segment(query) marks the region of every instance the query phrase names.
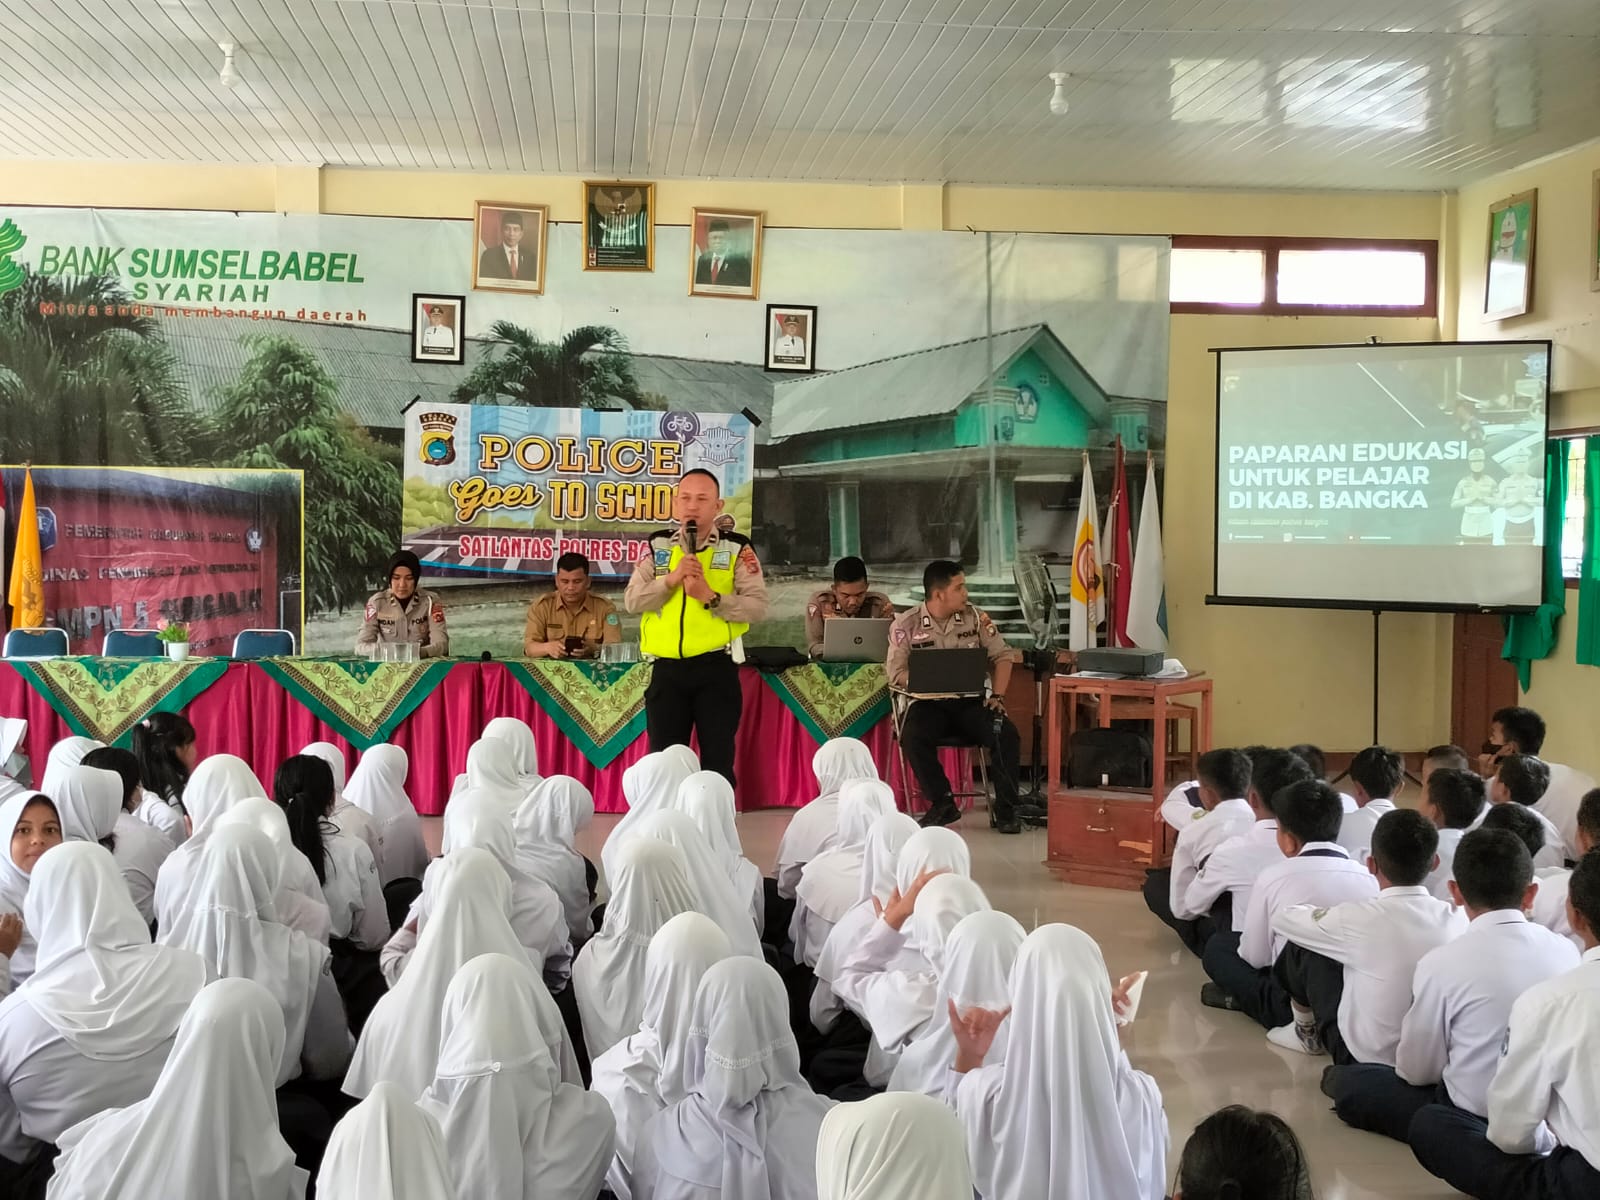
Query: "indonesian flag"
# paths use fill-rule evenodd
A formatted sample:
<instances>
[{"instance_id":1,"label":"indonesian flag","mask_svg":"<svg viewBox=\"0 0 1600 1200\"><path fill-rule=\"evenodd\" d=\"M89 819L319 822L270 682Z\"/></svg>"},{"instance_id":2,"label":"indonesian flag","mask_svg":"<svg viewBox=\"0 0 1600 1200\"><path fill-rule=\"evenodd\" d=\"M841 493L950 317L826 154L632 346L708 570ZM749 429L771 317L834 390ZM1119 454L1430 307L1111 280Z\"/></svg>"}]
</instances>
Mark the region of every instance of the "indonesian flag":
<instances>
[{"instance_id":1,"label":"indonesian flag","mask_svg":"<svg viewBox=\"0 0 1600 1200\"><path fill-rule=\"evenodd\" d=\"M1128 495L1123 447L1119 436L1116 443L1114 486L1106 523L1106 545L1107 559L1104 569L1108 613L1107 644L1116 647L1134 646L1128 632L1129 595L1133 557L1132 547L1131 506Z\"/></svg>"},{"instance_id":2,"label":"indonesian flag","mask_svg":"<svg viewBox=\"0 0 1600 1200\"><path fill-rule=\"evenodd\" d=\"M1083 457L1083 482L1073 554L1069 609L1069 647L1074 650L1096 647L1097 643L1097 628L1103 617L1102 584L1100 565L1098 519L1093 480L1088 457L1086 452Z\"/></svg>"},{"instance_id":3,"label":"indonesian flag","mask_svg":"<svg viewBox=\"0 0 1600 1200\"><path fill-rule=\"evenodd\" d=\"M1147 462L1147 474L1128 602L1127 632L1133 643L1141 648L1166 651L1168 644L1164 567L1160 515L1153 459Z\"/></svg>"}]
</instances>

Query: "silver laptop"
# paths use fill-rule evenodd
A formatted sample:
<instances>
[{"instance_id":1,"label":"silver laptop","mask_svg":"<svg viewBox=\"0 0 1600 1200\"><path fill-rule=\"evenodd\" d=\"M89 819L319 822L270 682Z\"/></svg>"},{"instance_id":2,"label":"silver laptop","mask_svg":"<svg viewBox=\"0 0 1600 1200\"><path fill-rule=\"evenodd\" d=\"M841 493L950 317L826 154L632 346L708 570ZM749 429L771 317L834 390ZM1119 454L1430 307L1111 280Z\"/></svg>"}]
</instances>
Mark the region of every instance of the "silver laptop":
<instances>
[{"instance_id":1,"label":"silver laptop","mask_svg":"<svg viewBox=\"0 0 1600 1200\"><path fill-rule=\"evenodd\" d=\"M824 620L822 662L886 662L889 633L892 620L887 618L854 618L837 617Z\"/></svg>"}]
</instances>

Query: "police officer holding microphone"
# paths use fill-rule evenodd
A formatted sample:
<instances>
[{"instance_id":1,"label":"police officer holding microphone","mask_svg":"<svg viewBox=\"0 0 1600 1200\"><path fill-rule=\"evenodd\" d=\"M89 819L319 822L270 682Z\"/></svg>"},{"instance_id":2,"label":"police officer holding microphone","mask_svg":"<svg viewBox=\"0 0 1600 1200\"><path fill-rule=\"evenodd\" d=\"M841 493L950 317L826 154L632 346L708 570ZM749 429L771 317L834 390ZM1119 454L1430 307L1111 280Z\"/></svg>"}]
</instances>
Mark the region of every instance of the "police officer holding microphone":
<instances>
[{"instance_id":1,"label":"police officer holding microphone","mask_svg":"<svg viewBox=\"0 0 1600 1200\"><path fill-rule=\"evenodd\" d=\"M691 731L698 734L702 766L734 782L734 745L743 703L733 649L736 640L767 613L769 602L761 567L747 538L717 525L723 505L718 479L702 468L684 473L674 491L673 514L679 528L652 533L647 553L636 564L623 598L627 612L641 615L641 651L655 662L644 699L650 751L690 742Z\"/></svg>"}]
</instances>

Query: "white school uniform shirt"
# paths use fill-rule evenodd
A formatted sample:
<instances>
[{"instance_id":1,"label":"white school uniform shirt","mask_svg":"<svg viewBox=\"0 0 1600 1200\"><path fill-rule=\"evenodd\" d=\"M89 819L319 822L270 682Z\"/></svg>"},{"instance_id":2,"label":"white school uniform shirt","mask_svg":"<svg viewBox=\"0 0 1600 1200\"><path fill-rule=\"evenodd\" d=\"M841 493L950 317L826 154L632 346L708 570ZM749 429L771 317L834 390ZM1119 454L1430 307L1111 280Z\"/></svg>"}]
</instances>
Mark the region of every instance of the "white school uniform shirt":
<instances>
[{"instance_id":1,"label":"white school uniform shirt","mask_svg":"<svg viewBox=\"0 0 1600 1200\"><path fill-rule=\"evenodd\" d=\"M1381 817L1396 810L1392 800L1385 798L1373 798L1365 805L1344 814L1336 842L1347 851L1352 861L1364 866L1370 851L1374 829Z\"/></svg>"},{"instance_id":2,"label":"white school uniform shirt","mask_svg":"<svg viewBox=\"0 0 1600 1200\"><path fill-rule=\"evenodd\" d=\"M367 845L356 837L342 832L329 832L324 828L324 857L325 877L321 888L330 913L332 937L350 940L359 950L380 951L390 937L389 919L376 864Z\"/></svg>"},{"instance_id":3,"label":"white school uniform shirt","mask_svg":"<svg viewBox=\"0 0 1600 1200\"><path fill-rule=\"evenodd\" d=\"M1461 838L1475 826L1466 829L1442 828L1438 830L1438 840L1437 853L1439 861L1437 866L1424 881L1424 885L1435 898L1454 903L1448 885L1453 879L1453 858ZM1487 802L1479 813L1478 821L1487 815L1488 807Z\"/></svg>"},{"instance_id":4,"label":"white school uniform shirt","mask_svg":"<svg viewBox=\"0 0 1600 1200\"><path fill-rule=\"evenodd\" d=\"M1233 930L1241 931L1251 891L1262 871L1284 859L1277 842L1278 825L1275 819L1259 820L1214 850L1191 884L1185 899L1185 910L1191 912L1208 912L1224 892L1232 892Z\"/></svg>"},{"instance_id":5,"label":"white school uniform shirt","mask_svg":"<svg viewBox=\"0 0 1600 1200\"><path fill-rule=\"evenodd\" d=\"M833 928L860 899L867 834L876 820L897 810L892 788L878 780L854 780L842 786L836 812L836 823L832 847L818 854L804 866L796 892L796 903L789 930L796 960L814 969Z\"/></svg>"},{"instance_id":6,"label":"white school uniform shirt","mask_svg":"<svg viewBox=\"0 0 1600 1200\"><path fill-rule=\"evenodd\" d=\"M181 810L153 791L145 789L141 800L133 814L143 823L153 828L167 839L173 848L182 845L190 835Z\"/></svg>"},{"instance_id":7,"label":"white school uniform shirt","mask_svg":"<svg viewBox=\"0 0 1600 1200\"><path fill-rule=\"evenodd\" d=\"M1207 814L1205 808L1190 803L1189 794L1190 790L1200 787L1198 780L1186 780L1178 784L1169 791L1161 806L1161 815L1166 822L1181 834L1183 830Z\"/></svg>"},{"instance_id":8,"label":"white school uniform shirt","mask_svg":"<svg viewBox=\"0 0 1600 1200\"><path fill-rule=\"evenodd\" d=\"M1566 765L1545 760L1551 774L1545 793L1532 807L1555 824L1560 832L1567 856L1574 859L1579 858L1577 840L1577 815L1583 796L1596 787L1596 780L1587 774Z\"/></svg>"},{"instance_id":9,"label":"white school uniform shirt","mask_svg":"<svg viewBox=\"0 0 1600 1200\"><path fill-rule=\"evenodd\" d=\"M1567 909L1571 870L1563 867L1535 871L1535 880L1539 885L1529 915L1530 920L1568 939L1581 951L1583 947L1581 939L1574 933L1568 920Z\"/></svg>"},{"instance_id":10,"label":"white school uniform shirt","mask_svg":"<svg viewBox=\"0 0 1600 1200\"><path fill-rule=\"evenodd\" d=\"M1272 924L1276 914L1293 905L1308 904L1319 908L1376 897L1377 881L1365 867L1352 862L1336 842L1307 842L1298 857L1277 863L1263 871L1250 893L1239 950L1240 958L1258 968L1272 967L1287 940Z\"/></svg>"},{"instance_id":11,"label":"white school uniform shirt","mask_svg":"<svg viewBox=\"0 0 1600 1200\"><path fill-rule=\"evenodd\" d=\"M1443 1081L1454 1104L1479 1116L1487 1115L1487 1092L1497 1067L1512 1004L1530 986L1575 967L1580 956L1570 942L1529 921L1519 910L1498 910L1479 915L1462 935L1422 956L1413 979L1413 1003L1402 1024L1395 1067L1402 1080L1421 1087Z\"/></svg>"},{"instance_id":12,"label":"white school uniform shirt","mask_svg":"<svg viewBox=\"0 0 1600 1200\"><path fill-rule=\"evenodd\" d=\"M367 845L375 862L383 856L381 827L373 818L345 796L346 766L343 752L328 742L314 742L302 749L300 754L317 756L327 762L333 775L335 802L328 819L341 832L361 838Z\"/></svg>"},{"instance_id":13,"label":"white school uniform shirt","mask_svg":"<svg viewBox=\"0 0 1600 1200\"><path fill-rule=\"evenodd\" d=\"M1600 1074L1594 1067L1600 1052L1600 949L1587 949L1578 967L1528 989L1512 1007L1503 1056L1488 1092L1489 1141L1508 1154L1527 1154L1537 1152L1540 1126L1545 1123L1560 1144L1577 1151L1594 1170L1600 1162Z\"/></svg>"},{"instance_id":14,"label":"white school uniform shirt","mask_svg":"<svg viewBox=\"0 0 1600 1200\"><path fill-rule=\"evenodd\" d=\"M1551 820L1535 806L1521 806L1539 821L1545 836L1544 844L1539 852L1533 856L1533 864L1536 870L1547 868L1563 868L1569 856L1561 832Z\"/></svg>"},{"instance_id":15,"label":"white school uniform shirt","mask_svg":"<svg viewBox=\"0 0 1600 1200\"><path fill-rule=\"evenodd\" d=\"M154 892L161 866L174 849L172 842L158 830L148 825L130 812L123 811L118 814L113 830L114 844L113 854L136 907L147 925L155 922Z\"/></svg>"},{"instance_id":16,"label":"white school uniform shirt","mask_svg":"<svg viewBox=\"0 0 1600 1200\"><path fill-rule=\"evenodd\" d=\"M779 894L788 900L795 897L803 866L823 851L832 848L837 822L838 793L845 783L859 779L878 779L878 771L869 748L856 738L836 738L824 743L815 753L811 764L820 790L817 796L793 814L782 837L776 858L775 877Z\"/></svg>"},{"instance_id":17,"label":"white school uniform shirt","mask_svg":"<svg viewBox=\"0 0 1600 1200\"><path fill-rule=\"evenodd\" d=\"M1179 828L1172 856L1169 899L1173 915L1181 919L1193 919L1203 915L1203 911L1190 911L1187 902L1188 892L1201 868L1218 848L1230 839L1243 833L1255 822L1255 815L1247 800L1240 798L1222 800L1210 813L1202 809L1194 809L1196 816Z\"/></svg>"},{"instance_id":18,"label":"white school uniform shirt","mask_svg":"<svg viewBox=\"0 0 1600 1200\"><path fill-rule=\"evenodd\" d=\"M1273 930L1290 941L1344 965L1344 986L1338 1013L1338 1028L1355 1061L1393 1066L1402 1023L1412 1004L1412 983L1417 963L1424 954L1465 932L1468 923L1463 911L1438 900L1420 885L1387 887L1375 898L1323 908L1301 905L1282 910L1273 917Z\"/></svg>"}]
</instances>

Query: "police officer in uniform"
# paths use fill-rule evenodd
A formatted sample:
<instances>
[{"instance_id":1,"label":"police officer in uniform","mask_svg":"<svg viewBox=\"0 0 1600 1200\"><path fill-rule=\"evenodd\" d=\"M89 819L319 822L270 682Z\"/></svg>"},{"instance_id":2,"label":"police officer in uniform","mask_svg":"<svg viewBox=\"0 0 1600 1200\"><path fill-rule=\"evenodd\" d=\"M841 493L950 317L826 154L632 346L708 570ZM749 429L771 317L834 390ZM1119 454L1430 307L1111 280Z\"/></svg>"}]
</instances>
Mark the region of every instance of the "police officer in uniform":
<instances>
[{"instance_id":1,"label":"police officer in uniform","mask_svg":"<svg viewBox=\"0 0 1600 1200\"><path fill-rule=\"evenodd\" d=\"M568 552L556 559L555 591L541 596L531 603L527 612L524 641L524 655L531 658L595 658L600 645L620 642L621 623L611 602L590 592L590 561L580 553Z\"/></svg>"},{"instance_id":2,"label":"police officer in uniform","mask_svg":"<svg viewBox=\"0 0 1600 1200\"><path fill-rule=\"evenodd\" d=\"M924 570L925 602L901 614L892 625L886 669L890 685L903 690L907 685L910 654L920 648L944 649L981 647L989 654L992 693L989 698L913 699L903 723L900 741L905 757L930 808L920 821L925 826L953 824L960 816L948 778L938 759L938 742L945 737L958 737L985 747L992 757L995 797L991 823L1003 834L1021 833L1017 811L1020 734L1005 714L1002 700L1012 672L1013 654L989 617L968 601L962 565L948 560L936 560Z\"/></svg>"},{"instance_id":3,"label":"police officer in uniform","mask_svg":"<svg viewBox=\"0 0 1600 1200\"><path fill-rule=\"evenodd\" d=\"M735 736L742 708L739 678L731 652L734 641L768 613L768 597L761 567L748 540L717 522L723 506L718 479L708 471L699 468L683 474L674 492L673 514L679 528L652 533L647 553L636 564L623 598L629 613L641 614L641 651L655 661L644 700L650 749L657 752L673 744L689 744L691 732L698 734L702 766L733 781Z\"/></svg>"},{"instance_id":4,"label":"police officer in uniform","mask_svg":"<svg viewBox=\"0 0 1600 1200\"><path fill-rule=\"evenodd\" d=\"M823 651L823 622L834 617L857 618L892 618L895 614L892 602L884 593L869 590L867 569L861 557L849 556L840 559L833 568L833 586L815 593L808 601L806 611L806 636L810 657L819 658Z\"/></svg>"},{"instance_id":5,"label":"police officer in uniform","mask_svg":"<svg viewBox=\"0 0 1600 1200\"><path fill-rule=\"evenodd\" d=\"M367 653L366 648L379 644L418 644L420 657L427 658L448 656L449 642L444 608L435 594L419 587L420 561L415 553L400 550L390 559L388 567L388 587L372 595L366 603L364 622L355 644L357 653Z\"/></svg>"}]
</instances>

